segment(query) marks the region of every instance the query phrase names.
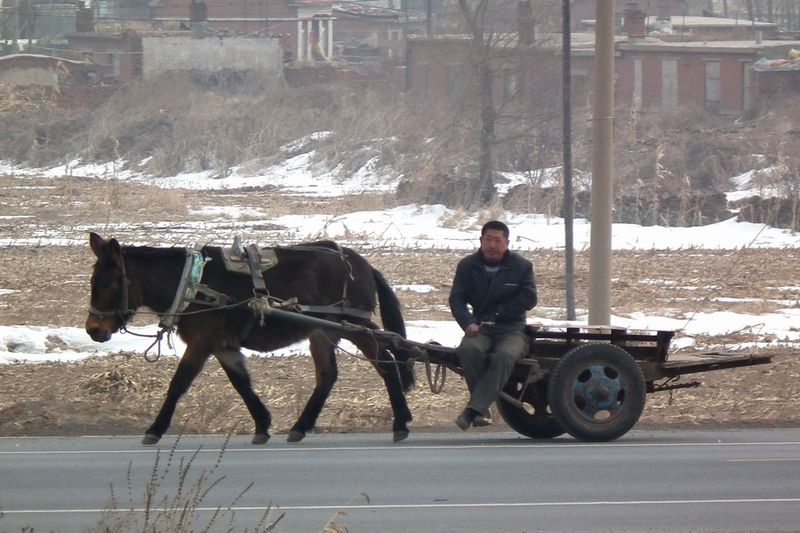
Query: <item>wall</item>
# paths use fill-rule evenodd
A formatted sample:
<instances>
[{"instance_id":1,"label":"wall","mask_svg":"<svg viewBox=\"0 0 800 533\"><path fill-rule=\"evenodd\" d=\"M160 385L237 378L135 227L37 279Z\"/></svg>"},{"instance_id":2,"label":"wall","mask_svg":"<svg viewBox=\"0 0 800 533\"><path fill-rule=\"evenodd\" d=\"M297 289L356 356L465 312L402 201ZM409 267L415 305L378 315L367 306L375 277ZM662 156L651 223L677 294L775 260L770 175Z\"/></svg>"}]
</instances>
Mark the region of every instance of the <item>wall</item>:
<instances>
[{"instance_id":1,"label":"wall","mask_svg":"<svg viewBox=\"0 0 800 533\"><path fill-rule=\"evenodd\" d=\"M129 82L139 78L141 74L141 39L135 32L128 31L118 34L84 33L67 35L69 57L76 60L90 60L95 63L109 66L109 73L121 82Z\"/></svg>"},{"instance_id":2,"label":"wall","mask_svg":"<svg viewBox=\"0 0 800 533\"><path fill-rule=\"evenodd\" d=\"M223 38L213 37L194 39L188 31L186 36L142 36L143 77L146 79L167 71L184 70L199 70L209 72L219 71L226 69L256 72L279 75L282 67L282 51L278 39L270 37L227 37Z\"/></svg>"},{"instance_id":3,"label":"wall","mask_svg":"<svg viewBox=\"0 0 800 533\"><path fill-rule=\"evenodd\" d=\"M411 38L408 44L406 87L415 99L437 102L461 102L466 98L474 98L476 93L476 76L469 59L471 42L468 38L439 39ZM491 67L494 74L493 97L498 105L514 100L521 105L531 105L560 110L562 89L561 58L553 48L518 49L514 48L496 48L491 59ZM593 57L574 55L572 65L572 84L574 101L579 105L585 102L593 67ZM508 91L513 86L514 97Z\"/></svg>"},{"instance_id":4,"label":"wall","mask_svg":"<svg viewBox=\"0 0 800 533\"><path fill-rule=\"evenodd\" d=\"M703 50L698 49L676 50L662 50L654 49L626 50L624 46L616 61L617 78L616 91L616 101L620 104L632 103L634 99L634 65L636 59L641 59L641 86L642 110L663 110L663 86L662 65L665 60L677 60L677 107L706 107L706 63L711 62L718 62L720 66L720 79L719 83L720 97L719 107L713 110L723 114L736 114L744 111L745 105L743 98L742 81L743 64L754 62L756 53L753 49ZM758 88L753 75L751 79L750 92L751 104L758 96Z\"/></svg>"},{"instance_id":5,"label":"wall","mask_svg":"<svg viewBox=\"0 0 800 533\"><path fill-rule=\"evenodd\" d=\"M0 70L0 84L13 86L26 85L35 85L55 87L58 83L58 78L57 73L52 69L31 67L33 68L13 68Z\"/></svg>"}]
</instances>

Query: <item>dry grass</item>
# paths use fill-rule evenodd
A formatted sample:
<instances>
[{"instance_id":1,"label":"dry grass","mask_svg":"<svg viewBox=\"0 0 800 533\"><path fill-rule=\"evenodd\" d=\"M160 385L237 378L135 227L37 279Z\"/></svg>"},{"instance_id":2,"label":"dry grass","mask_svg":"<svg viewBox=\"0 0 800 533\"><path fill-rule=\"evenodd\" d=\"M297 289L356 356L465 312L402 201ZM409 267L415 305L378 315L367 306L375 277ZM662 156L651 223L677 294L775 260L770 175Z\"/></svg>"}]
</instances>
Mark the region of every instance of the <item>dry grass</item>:
<instances>
[{"instance_id":1,"label":"dry grass","mask_svg":"<svg viewBox=\"0 0 800 533\"><path fill-rule=\"evenodd\" d=\"M5 215L31 218L0 219L0 236L27 240L34 245L4 247L0 270L3 288L14 291L0 297L0 325L82 326L86 316L92 256L86 246L38 246L37 239L61 237L85 243L88 228L107 234L111 223L133 223L113 226L122 242L160 242L165 232L176 235L176 244L188 244L206 237L224 243L240 232L244 240L270 244L266 235L280 235L280 228L254 228L241 233L234 220L205 234L186 220L203 219L194 211L205 204L261 207L270 217L288 213L345 212L371 205L381 209L395 200L377 195L366 198L320 199L276 196L274 191L164 191L118 180L48 179L0 176L0 189ZM138 354L129 353L72 363L16 364L0 366L0 435L139 434L153 421L177 362L175 357L164 357L151 365ZM687 314L725 310L760 313L797 305L800 294L795 282L800 250L748 249L733 252L698 250L617 252L613 264L612 299L615 313ZM642 423L659 425L764 424L797 425L800 411L800 362L794 349L778 352L774 365L710 373L700 376L710 386L674 392L672 406L666 393L651 396ZM447 294L455 265L463 251L368 249L364 254L394 285L425 284L436 289L428 293L399 292L407 319L449 320ZM320 418L318 432L366 430L391 432L391 412L383 386L371 365L343 354L340 358L340 380ZM313 370L308 357L265 358L249 360L255 387L274 415L274 433L285 433L297 418L314 385ZM229 420L250 417L217 364L210 363L178 406L173 427L192 433L227 433ZM462 380L451 374L442 395L434 395L422 384L408 396L415 419L411 429L448 429L467 397ZM564 268L561 253L541 251L529 255L535 264L540 303L532 315L563 318ZM577 308L586 308L589 254L580 250L575 260ZM697 339L717 347L770 340L756 331L741 331L726 337ZM50 338L51 349L59 349L59 338ZM137 324L151 323L150 316L137 320ZM10 352L21 348L4 346Z\"/></svg>"},{"instance_id":2,"label":"dry grass","mask_svg":"<svg viewBox=\"0 0 800 533\"><path fill-rule=\"evenodd\" d=\"M47 94L14 92L0 89L0 125L6 134L0 141L0 159L41 165L67 162L79 157L91 161L119 160L133 166L146 159L143 169L155 175L173 175L180 172L206 170L219 177L227 175L236 164L264 167L285 157L277 148L314 132L329 131L333 133L318 145L317 159L346 177L369 165L405 179L401 192L402 201L438 202L454 207L471 205L475 201L477 137L472 110L422 105L395 95L343 85L282 90L263 80L254 80L233 92L203 88L188 78L174 76L132 84L101 105L78 110L60 108ZM703 207L707 195L727 190L726 178L753 168L753 154L770 154L774 161L762 161L763 166L780 161L787 169L798 169L798 146L792 119L800 114L800 100L790 98L773 106L782 114L766 114L738 124L698 109L683 109L674 113L642 114L618 110L615 174L619 184L618 215L625 222L657 223L664 220L687 225L717 219L714 211ZM498 120L494 160L495 170L517 171L558 166L561 160L560 114L544 109L514 113L514 120ZM561 210L560 190L534 184L509 203L555 214ZM589 129L573 128L573 165L576 170L591 168ZM772 184L787 190L791 198L798 199L796 173L773 177ZM587 108L576 108L574 120L577 125L586 119ZM797 216L788 221L780 220L797 228Z\"/></svg>"},{"instance_id":3,"label":"dry grass","mask_svg":"<svg viewBox=\"0 0 800 533\"><path fill-rule=\"evenodd\" d=\"M241 499L255 484L249 483L225 506L218 506L207 520L203 520L199 511L208 497L225 477L217 474L222 463L231 435L229 434L219 450L215 464L208 470L199 470L194 466L200 448L187 458L178 457L179 436L165 457L157 450L150 477L141 494L134 494L131 466L129 462L125 499L120 499L119 488L112 485L110 503L100 521L88 531L95 533L120 533L134 531L167 531L174 533L221 531L232 531L235 514L232 510ZM254 532L272 532L286 514L282 513L275 519L269 518L273 508L271 503L253 527Z\"/></svg>"}]
</instances>

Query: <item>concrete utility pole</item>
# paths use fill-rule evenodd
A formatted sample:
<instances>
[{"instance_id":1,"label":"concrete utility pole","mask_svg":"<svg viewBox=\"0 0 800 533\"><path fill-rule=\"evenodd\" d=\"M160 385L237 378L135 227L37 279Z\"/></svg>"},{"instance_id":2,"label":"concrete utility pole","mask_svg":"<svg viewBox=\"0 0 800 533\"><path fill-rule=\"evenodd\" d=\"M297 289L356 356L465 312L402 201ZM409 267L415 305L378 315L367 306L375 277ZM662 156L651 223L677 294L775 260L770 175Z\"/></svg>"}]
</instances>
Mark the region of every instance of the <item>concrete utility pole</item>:
<instances>
[{"instance_id":1,"label":"concrete utility pole","mask_svg":"<svg viewBox=\"0 0 800 533\"><path fill-rule=\"evenodd\" d=\"M563 214L565 230L565 300L567 315L567 320L576 320L574 285L574 201L572 167L572 141L571 124L572 120L571 101L571 17L570 0L562 0L562 129L563 180L564 192L564 200Z\"/></svg>"},{"instance_id":2,"label":"concrete utility pole","mask_svg":"<svg viewBox=\"0 0 800 533\"><path fill-rule=\"evenodd\" d=\"M594 94L591 208L589 313L588 322L592 325L605 325L610 323L612 202L614 102L614 0L596 0L596 40L594 74L595 81Z\"/></svg>"}]
</instances>

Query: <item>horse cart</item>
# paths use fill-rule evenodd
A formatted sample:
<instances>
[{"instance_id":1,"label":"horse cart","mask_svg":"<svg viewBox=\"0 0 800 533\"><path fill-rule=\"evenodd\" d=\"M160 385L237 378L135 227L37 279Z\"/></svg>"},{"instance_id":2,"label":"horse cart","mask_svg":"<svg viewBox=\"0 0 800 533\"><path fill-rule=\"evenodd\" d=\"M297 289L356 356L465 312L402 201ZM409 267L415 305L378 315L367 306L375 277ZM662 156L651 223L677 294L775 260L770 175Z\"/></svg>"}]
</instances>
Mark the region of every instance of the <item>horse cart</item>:
<instances>
[{"instance_id":1,"label":"horse cart","mask_svg":"<svg viewBox=\"0 0 800 533\"><path fill-rule=\"evenodd\" d=\"M406 439L411 415L403 392L414 382L409 362L423 362L430 371L434 364L442 377L447 368L461 375L454 348L406 339L400 304L385 278L356 252L329 241L261 250L251 244L244 254L235 247L161 248L125 246L92 232L89 243L97 258L91 282L92 292L86 331L95 342L106 342L116 331L123 331L139 307L148 307L161 318L157 342L176 325L187 347L173 377L161 410L142 441L150 445L158 441L169 426L178 400L211 355L215 355L255 420L254 444L267 442L271 416L253 389L240 347L267 352L308 337L317 378L315 387L300 417L289 432L288 441L299 442L313 426L336 379L335 348L341 338L353 342L377 367L387 387L394 417L393 432L395 441ZM530 351L516 366L497 403L500 415L512 429L530 438L549 439L566 433L584 441L609 441L622 436L636 424L643 410L647 393L697 386L699 382L677 382L679 376L713 370L768 363L771 356L709 353L673 361L668 350L673 331L637 332L604 326L586 327L529 327ZM377 292L383 330L372 319ZM330 331L331 335L318 335L319 330Z\"/></svg>"},{"instance_id":2,"label":"horse cart","mask_svg":"<svg viewBox=\"0 0 800 533\"><path fill-rule=\"evenodd\" d=\"M674 331L634 331L606 326L528 327L527 332L530 338L529 354L517 363L497 402L497 410L509 427L522 435L536 439L551 439L567 433L578 440L599 442L617 439L626 433L637 423L645 407L646 394L699 386L699 381L679 382L681 376L709 371L770 363L771 355L710 352L670 359L669 345L674 335ZM409 359L431 365L439 365L461 375L454 348L441 345L435 342L421 343L402 338L392 332L370 330L378 340L393 347L393 351L404 350L410 353ZM278 318L312 324L319 327L341 331L363 327L346 322L335 322L277 309L271 312Z\"/></svg>"}]
</instances>

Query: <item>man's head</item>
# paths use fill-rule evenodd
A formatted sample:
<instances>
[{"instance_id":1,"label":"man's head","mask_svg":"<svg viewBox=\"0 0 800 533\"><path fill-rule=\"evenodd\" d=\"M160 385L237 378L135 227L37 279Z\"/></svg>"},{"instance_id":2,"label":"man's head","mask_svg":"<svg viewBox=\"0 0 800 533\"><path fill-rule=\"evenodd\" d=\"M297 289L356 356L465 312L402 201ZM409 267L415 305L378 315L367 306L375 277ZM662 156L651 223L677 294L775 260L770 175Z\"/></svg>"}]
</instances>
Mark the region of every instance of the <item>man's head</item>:
<instances>
[{"instance_id":1,"label":"man's head","mask_svg":"<svg viewBox=\"0 0 800 533\"><path fill-rule=\"evenodd\" d=\"M496 263L502 260L508 248L509 240L509 229L507 225L497 220L486 222L482 228L480 242L480 249L484 260L490 263Z\"/></svg>"}]
</instances>

